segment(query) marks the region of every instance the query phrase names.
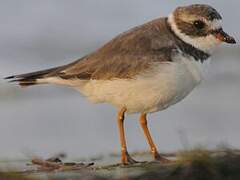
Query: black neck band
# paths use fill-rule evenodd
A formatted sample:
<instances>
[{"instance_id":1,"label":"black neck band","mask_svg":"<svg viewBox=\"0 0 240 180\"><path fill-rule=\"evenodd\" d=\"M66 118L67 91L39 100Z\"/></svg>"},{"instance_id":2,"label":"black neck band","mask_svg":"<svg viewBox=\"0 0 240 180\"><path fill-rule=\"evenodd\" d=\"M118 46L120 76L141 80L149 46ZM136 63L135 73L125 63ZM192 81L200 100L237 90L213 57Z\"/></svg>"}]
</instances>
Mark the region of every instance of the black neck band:
<instances>
[{"instance_id":1,"label":"black neck band","mask_svg":"<svg viewBox=\"0 0 240 180\"><path fill-rule=\"evenodd\" d=\"M210 54L207 53L197 48L196 48L190 44L185 42L177 36L173 30L172 29L169 23L168 22L168 18L166 18L166 23L169 30L173 35L175 37L177 44L178 48L184 53L187 55L191 56L197 61L201 61L202 63L210 57Z\"/></svg>"}]
</instances>

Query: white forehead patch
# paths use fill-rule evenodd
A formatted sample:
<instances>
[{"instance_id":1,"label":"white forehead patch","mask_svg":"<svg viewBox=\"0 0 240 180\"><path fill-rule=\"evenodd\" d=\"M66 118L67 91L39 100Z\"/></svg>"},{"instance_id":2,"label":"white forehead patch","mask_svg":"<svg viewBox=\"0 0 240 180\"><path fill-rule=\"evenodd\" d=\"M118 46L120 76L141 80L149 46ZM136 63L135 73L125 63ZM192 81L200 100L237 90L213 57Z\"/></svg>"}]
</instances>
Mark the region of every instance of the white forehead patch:
<instances>
[{"instance_id":1,"label":"white forehead patch","mask_svg":"<svg viewBox=\"0 0 240 180\"><path fill-rule=\"evenodd\" d=\"M212 35L210 34L204 37L192 37L185 34L181 32L182 31L178 28L173 14L170 14L168 17L168 23L170 24L171 28L176 35L182 40L187 43L192 45L192 46L201 50L207 53L210 53L222 42L216 38ZM216 29L221 28L221 21L219 20L212 20L214 21L210 21L206 22L209 24L209 22L211 27L212 25L212 29Z\"/></svg>"},{"instance_id":2,"label":"white forehead patch","mask_svg":"<svg viewBox=\"0 0 240 180\"><path fill-rule=\"evenodd\" d=\"M222 28L222 20L218 20L216 19L212 21L208 21L206 22L211 28L211 29L215 30L213 29L218 29Z\"/></svg>"}]
</instances>

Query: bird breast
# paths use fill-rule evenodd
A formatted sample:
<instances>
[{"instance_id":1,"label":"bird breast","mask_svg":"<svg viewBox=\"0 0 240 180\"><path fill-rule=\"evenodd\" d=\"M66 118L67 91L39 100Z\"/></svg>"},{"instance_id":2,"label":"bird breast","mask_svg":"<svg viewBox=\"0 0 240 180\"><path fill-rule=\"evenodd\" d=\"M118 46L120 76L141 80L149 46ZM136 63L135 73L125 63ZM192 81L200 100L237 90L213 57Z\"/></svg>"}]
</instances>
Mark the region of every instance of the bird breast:
<instances>
[{"instance_id":1,"label":"bird breast","mask_svg":"<svg viewBox=\"0 0 240 180\"><path fill-rule=\"evenodd\" d=\"M130 79L97 80L90 80L83 85L76 88L86 96L92 101L98 103L104 103L102 102L110 103L120 108L125 107L127 108L127 112L132 113L140 112L143 113L155 112L166 108L180 101L192 91L194 87L200 83L202 79L203 75L203 65L199 64L200 63L192 59L187 58L183 56L179 56L172 62L160 62L156 64L153 64L151 69L147 72Z\"/></svg>"}]
</instances>

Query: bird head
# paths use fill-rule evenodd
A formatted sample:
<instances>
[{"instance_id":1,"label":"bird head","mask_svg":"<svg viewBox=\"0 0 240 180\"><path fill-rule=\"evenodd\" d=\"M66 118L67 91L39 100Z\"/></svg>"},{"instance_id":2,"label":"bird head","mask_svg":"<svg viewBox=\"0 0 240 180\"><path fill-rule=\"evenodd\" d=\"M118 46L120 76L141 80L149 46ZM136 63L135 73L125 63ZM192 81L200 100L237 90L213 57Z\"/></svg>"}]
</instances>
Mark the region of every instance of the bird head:
<instances>
[{"instance_id":1,"label":"bird head","mask_svg":"<svg viewBox=\"0 0 240 180\"><path fill-rule=\"evenodd\" d=\"M168 22L172 30L180 39L189 44L201 50L209 53L213 50L220 44L223 42L232 44L236 43L235 39L229 35L223 30L222 23L222 16L212 7L208 5L198 4L193 5L180 7L179 7L171 14L170 14L168 18Z\"/></svg>"}]
</instances>

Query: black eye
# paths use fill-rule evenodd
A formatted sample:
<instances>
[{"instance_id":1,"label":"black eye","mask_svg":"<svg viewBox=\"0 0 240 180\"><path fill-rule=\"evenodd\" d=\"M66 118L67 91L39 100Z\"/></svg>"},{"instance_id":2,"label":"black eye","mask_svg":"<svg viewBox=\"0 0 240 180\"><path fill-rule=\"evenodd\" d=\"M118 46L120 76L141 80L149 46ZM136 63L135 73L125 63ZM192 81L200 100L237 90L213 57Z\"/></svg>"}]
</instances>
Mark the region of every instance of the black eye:
<instances>
[{"instance_id":1,"label":"black eye","mask_svg":"<svg viewBox=\"0 0 240 180\"><path fill-rule=\"evenodd\" d=\"M205 23L204 22L200 20L197 20L193 22L193 24L196 28L200 30L204 28L205 27Z\"/></svg>"}]
</instances>

